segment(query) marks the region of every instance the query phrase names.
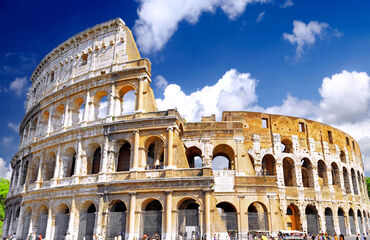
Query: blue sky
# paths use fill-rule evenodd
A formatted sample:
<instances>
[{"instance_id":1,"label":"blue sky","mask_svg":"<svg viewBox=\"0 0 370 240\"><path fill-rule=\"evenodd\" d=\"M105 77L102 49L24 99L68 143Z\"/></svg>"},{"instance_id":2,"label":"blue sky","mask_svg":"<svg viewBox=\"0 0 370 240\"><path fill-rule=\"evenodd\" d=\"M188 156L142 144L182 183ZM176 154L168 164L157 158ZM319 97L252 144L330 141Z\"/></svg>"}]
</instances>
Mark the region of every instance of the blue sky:
<instances>
[{"instance_id":1,"label":"blue sky","mask_svg":"<svg viewBox=\"0 0 370 240\"><path fill-rule=\"evenodd\" d=\"M370 30L370 0L349 1L256 0L252 2L245 0L232 1L220 0L186 0L182 1L148 0L131 1L127 0L85 1L50 1L0 0L0 23L2 31L0 54L0 102L3 112L0 122L0 156L4 161L0 161L0 168L7 169L6 165L15 153L19 142L17 126L22 119L30 75L41 59L56 46L75 34L89 27L120 16L132 30L142 56L151 59L153 86L160 108L177 107L187 119L196 120L203 114L214 112L219 115L222 110L250 110L306 117L333 125L349 133L360 142L368 176L370 176ZM6 174L5 169L0 175ZM222 99L228 99L226 104Z\"/></svg>"}]
</instances>

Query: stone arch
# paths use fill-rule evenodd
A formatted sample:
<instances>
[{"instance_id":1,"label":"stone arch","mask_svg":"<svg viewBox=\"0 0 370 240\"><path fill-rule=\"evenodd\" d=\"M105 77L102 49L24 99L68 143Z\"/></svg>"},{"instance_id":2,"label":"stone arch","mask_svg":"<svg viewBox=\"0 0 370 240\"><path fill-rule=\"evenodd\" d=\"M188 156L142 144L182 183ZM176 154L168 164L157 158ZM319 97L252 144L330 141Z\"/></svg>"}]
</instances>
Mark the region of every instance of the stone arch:
<instances>
[{"instance_id":1,"label":"stone arch","mask_svg":"<svg viewBox=\"0 0 370 240\"><path fill-rule=\"evenodd\" d=\"M307 222L307 232L315 235L319 233L319 225L318 212L315 206L313 205L307 205L305 209L305 211Z\"/></svg>"},{"instance_id":2,"label":"stone arch","mask_svg":"<svg viewBox=\"0 0 370 240\"><path fill-rule=\"evenodd\" d=\"M63 203L60 203L56 210L55 229L54 240L64 240L66 235L67 235L68 228L70 216L70 209L67 204Z\"/></svg>"},{"instance_id":3,"label":"stone arch","mask_svg":"<svg viewBox=\"0 0 370 240\"><path fill-rule=\"evenodd\" d=\"M162 169L164 166L164 141L161 137L157 136L152 136L148 138L147 138L145 142L146 158L146 169Z\"/></svg>"},{"instance_id":4,"label":"stone arch","mask_svg":"<svg viewBox=\"0 0 370 240\"><path fill-rule=\"evenodd\" d=\"M62 155L63 170L62 175L64 177L72 177L75 173L75 169L77 153L73 147L69 147L71 148L66 149Z\"/></svg>"},{"instance_id":5,"label":"stone arch","mask_svg":"<svg viewBox=\"0 0 370 240\"><path fill-rule=\"evenodd\" d=\"M343 168L343 179L345 187L346 192L347 194L351 193L350 181L348 172L346 168L344 166Z\"/></svg>"},{"instance_id":6,"label":"stone arch","mask_svg":"<svg viewBox=\"0 0 370 240\"><path fill-rule=\"evenodd\" d=\"M283 160L283 166L284 180L285 186L296 186L296 180L295 167L295 163L293 159L286 157Z\"/></svg>"},{"instance_id":7,"label":"stone arch","mask_svg":"<svg viewBox=\"0 0 370 240\"><path fill-rule=\"evenodd\" d=\"M235 235L236 237L238 233L238 216L236 207L231 203L229 202L224 201L217 204L216 207L220 215L226 231L229 235L230 239L234 239Z\"/></svg>"},{"instance_id":8,"label":"stone arch","mask_svg":"<svg viewBox=\"0 0 370 240\"><path fill-rule=\"evenodd\" d=\"M129 114L134 112L136 108L137 104L136 98L137 92L135 87L129 84L123 86L118 89L118 94L120 102L119 103L119 115Z\"/></svg>"},{"instance_id":9,"label":"stone arch","mask_svg":"<svg viewBox=\"0 0 370 240\"><path fill-rule=\"evenodd\" d=\"M340 207L338 209L338 219L340 231L341 234L346 235L347 233L346 227L345 214L344 210Z\"/></svg>"},{"instance_id":10,"label":"stone arch","mask_svg":"<svg viewBox=\"0 0 370 240\"><path fill-rule=\"evenodd\" d=\"M302 185L305 187L314 187L313 170L312 164L310 160L307 158L303 158L301 161L301 165L302 181Z\"/></svg>"},{"instance_id":11,"label":"stone arch","mask_svg":"<svg viewBox=\"0 0 370 240\"><path fill-rule=\"evenodd\" d=\"M337 186L341 187L340 186L340 174L338 166L335 162L332 162L331 167L332 183L332 185Z\"/></svg>"},{"instance_id":12,"label":"stone arch","mask_svg":"<svg viewBox=\"0 0 370 240\"><path fill-rule=\"evenodd\" d=\"M350 208L348 213L350 226L350 231L352 235L356 235L356 229L355 220L355 216L354 212L352 208Z\"/></svg>"},{"instance_id":13,"label":"stone arch","mask_svg":"<svg viewBox=\"0 0 370 240\"><path fill-rule=\"evenodd\" d=\"M263 203L259 202L254 202L249 205L248 210L248 227L249 231L269 231L268 218L267 216L268 214L266 206Z\"/></svg>"},{"instance_id":14,"label":"stone arch","mask_svg":"<svg viewBox=\"0 0 370 240\"><path fill-rule=\"evenodd\" d=\"M53 129L51 130L55 131L58 130L63 127L64 120L65 106L64 104L59 104L54 111L52 121L52 125Z\"/></svg>"},{"instance_id":15,"label":"stone arch","mask_svg":"<svg viewBox=\"0 0 370 240\"><path fill-rule=\"evenodd\" d=\"M94 110L94 120L104 118L107 116L108 112L108 98L107 100L108 95L106 91L102 90L97 92L96 93L93 98Z\"/></svg>"},{"instance_id":16,"label":"stone arch","mask_svg":"<svg viewBox=\"0 0 370 240\"><path fill-rule=\"evenodd\" d=\"M269 175L271 176L276 175L276 161L272 154L267 154L263 157L262 161L262 165L263 175Z\"/></svg>"},{"instance_id":17,"label":"stone arch","mask_svg":"<svg viewBox=\"0 0 370 240\"><path fill-rule=\"evenodd\" d=\"M74 99L71 106L71 111L72 125L78 124L78 123L83 121L85 105L85 100L81 97L79 96Z\"/></svg>"},{"instance_id":18,"label":"stone arch","mask_svg":"<svg viewBox=\"0 0 370 240\"><path fill-rule=\"evenodd\" d=\"M288 230L301 230L301 223L299 209L295 204L290 204L287 208L286 214L287 216L287 224Z\"/></svg>"},{"instance_id":19,"label":"stone arch","mask_svg":"<svg viewBox=\"0 0 370 240\"><path fill-rule=\"evenodd\" d=\"M342 149L340 152L339 158L340 157L341 162L346 163L346 155L344 151Z\"/></svg>"},{"instance_id":20,"label":"stone arch","mask_svg":"<svg viewBox=\"0 0 370 240\"><path fill-rule=\"evenodd\" d=\"M124 142L123 142L120 148L117 161L117 165L116 170L117 172L124 171L128 171L130 170L131 154L131 146L130 142L126 141Z\"/></svg>"},{"instance_id":21,"label":"stone arch","mask_svg":"<svg viewBox=\"0 0 370 240\"><path fill-rule=\"evenodd\" d=\"M45 238L46 231L47 227L48 213L48 207L44 204L39 208L38 212L37 225L37 229L36 234L38 235L42 235L43 238Z\"/></svg>"},{"instance_id":22,"label":"stone arch","mask_svg":"<svg viewBox=\"0 0 370 240\"><path fill-rule=\"evenodd\" d=\"M163 206L161 202L159 200L155 199L149 199L145 201L144 201L142 205L143 210L142 214L143 224L141 235L141 237L145 235L149 236L149 238L153 237L158 234L159 235L159 239L161 239L162 233L162 214Z\"/></svg>"},{"instance_id":23,"label":"stone arch","mask_svg":"<svg viewBox=\"0 0 370 240\"><path fill-rule=\"evenodd\" d=\"M32 158L29 170L29 178L28 183L31 184L35 182L36 182L38 176L40 160L40 157L34 157L36 158Z\"/></svg>"},{"instance_id":24,"label":"stone arch","mask_svg":"<svg viewBox=\"0 0 370 240\"><path fill-rule=\"evenodd\" d=\"M325 208L325 213L324 211L325 216L326 230L326 231L330 236L334 236L336 234L334 226L334 221L332 209L330 207L326 207L328 208Z\"/></svg>"},{"instance_id":25,"label":"stone arch","mask_svg":"<svg viewBox=\"0 0 370 240\"><path fill-rule=\"evenodd\" d=\"M356 194L358 194L358 188L356 174L353 168L351 170L351 177L353 189L353 193Z\"/></svg>"},{"instance_id":26,"label":"stone arch","mask_svg":"<svg viewBox=\"0 0 370 240\"><path fill-rule=\"evenodd\" d=\"M50 151L47 155L45 159L44 158L43 166L42 170L43 168L42 176L44 181L46 181L51 180L54 176L55 167L56 163L56 154L52 151Z\"/></svg>"},{"instance_id":27,"label":"stone arch","mask_svg":"<svg viewBox=\"0 0 370 240\"><path fill-rule=\"evenodd\" d=\"M92 239L95 229L95 220L97 212L97 209L95 203L89 200L87 200L82 204L80 212L79 230L78 239L84 239L82 238L88 239Z\"/></svg>"},{"instance_id":28,"label":"stone arch","mask_svg":"<svg viewBox=\"0 0 370 240\"><path fill-rule=\"evenodd\" d=\"M201 168L203 164L202 153L202 152L198 147L194 146L191 147L186 149L186 155L189 167L190 168Z\"/></svg>"},{"instance_id":29,"label":"stone arch","mask_svg":"<svg viewBox=\"0 0 370 240\"><path fill-rule=\"evenodd\" d=\"M123 238L125 236L126 224L127 209L126 205L123 201L119 200L113 200L110 204L108 215L107 234L107 239L114 239L114 237L119 235L120 233Z\"/></svg>"},{"instance_id":30,"label":"stone arch","mask_svg":"<svg viewBox=\"0 0 370 240\"><path fill-rule=\"evenodd\" d=\"M321 186L327 186L328 184L327 168L325 162L323 160L319 160L317 164L317 168L318 174L319 179L318 179L320 187Z\"/></svg>"},{"instance_id":31,"label":"stone arch","mask_svg":"<svg viewBox=\"0 0 370 240\"><path fill-rule=\"evenodd\" d=\"M190 237L192 233L193 232L188 232L186 231L188 227L192 227L197 233L199 237L200 235L200 218L199 220L200 212L200 206L197 200L193 198L186 197L186 198L181 199L178 204L178 225L177 229L179 235L184 236L186 235Z\"/></svg>"},{"instance_id":32,"label":"stone arch","mask_svg":"<svg viewBox=\"0 0 370 240\"><path fill-rule=\"evenodd\" d=\"M214 170L222 170L226 169L231 170L235 170L234 160L235 156L234 151L232 147L226 144L219 144L213 149L212 168Z\"/></svg>"},{"instance_id":33,"label":"stone arch","mask_svg":"<svg viewBox=\"0 0 370 240\"><path fill-rule=\"evenodd\" d=\"M281 142L281 152L286 153L293 153L293 145L291 140L286 138L284 139L282 139Z\"/></svg>"}]
</instances>

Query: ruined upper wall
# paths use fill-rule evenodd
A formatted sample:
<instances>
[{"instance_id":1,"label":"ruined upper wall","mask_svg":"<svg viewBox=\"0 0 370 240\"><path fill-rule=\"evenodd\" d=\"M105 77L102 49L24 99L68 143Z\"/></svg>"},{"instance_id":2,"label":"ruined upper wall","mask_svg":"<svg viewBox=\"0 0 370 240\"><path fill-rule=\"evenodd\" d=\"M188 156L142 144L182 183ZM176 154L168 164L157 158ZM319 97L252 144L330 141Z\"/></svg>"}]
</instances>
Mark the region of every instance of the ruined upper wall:
<instances>
[{"instance_id":1,"label":"ruined upper wall","mask_svg":"<svg viewBox=\"0 0 370 240\"><path fill-rule=\"evenodd\" d=\"M27 97L27 112L45 96L55 91L68 85L85 79L104 74L121 70L132 61L137 60L141 58L130 30L120 18L119 18L97 25L75 35L55 48L42 60L33 73L31 77L32 85Z\"/></svg>"}]
</instances>

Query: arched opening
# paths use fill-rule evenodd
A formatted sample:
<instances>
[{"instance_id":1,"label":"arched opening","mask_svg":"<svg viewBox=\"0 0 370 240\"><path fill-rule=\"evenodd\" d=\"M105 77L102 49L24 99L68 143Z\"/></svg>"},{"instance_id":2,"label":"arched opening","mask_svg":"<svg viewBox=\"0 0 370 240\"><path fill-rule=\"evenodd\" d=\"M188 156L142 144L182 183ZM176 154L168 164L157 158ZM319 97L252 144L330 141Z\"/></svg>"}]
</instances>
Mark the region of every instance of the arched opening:
<instances>
[{"instance_id":1,"label":"arched opening","mask_svg":"<svg viewBox=\"0 0 370 240\"><path fill-rule=\"evenodd\" d=\"M301 167L302 179L302 183L304 187L314 187L313 174L313 170L312 165L310 160L306 158L303 158L301 161Z\"/></svg>"},{"instance_id":2,"label":"arched opening","mask_svg":"<svg viewBox=\"0 0 370 240\"><path fill-rule=\"evenodd\" d=\"M350 183L349 176L347 169L344 166L343 169L343 177L345 188L347 194L351 193Z\"/></svg>"},{"instance_id":3,"label":"arched opening","mask_svg":"<svg viewBox=\"0 0 370 240\"><path fill-rule=\"evenodd\" d=\"M163 169L164 165L164 144L162 140L160 138L156 137L152 137L147 140L145 145L147 146L147 159L146 163L147 163L146 169L150 170L151 169Z\"/></svg>"},{"instance_id":4,"label":"arched opening","mask_svg":"<svg viewBox=\"0 0 370 240\"><path fill-rule=\"evenodd\" d=\"M97 92L93 99L94 105L94 119L101 119L106 117L108 113L108 104L107 93L103 91Z\"/></svg>"},{"instance_id":5,"label":"arched opening","mask_svg":"<svg viewBox=\"0 0 370 240\"><path fill-rule=\"evenodd\" d=\"M53 129L53 131L59 130L63 125L64 119L65 106L62 104L60 104L55 110L53 117L52 123Z\"/></svg>"},{"instance_id":6,"label":"arched opening","mask_svg":"<svg viewBox=\"0 0 370 240\"><path fill-rule=\"evenodd\" d=\"M360 210L358 210L357 215L358 224L359 226L360 234L364 234L363 227L363 222L362 215Z\"/></svg>"},{"instance_id":7,"label":"arched opening","mask_svg":"<svg viewBox=\"0 0 370 240\"><path fill-rule=\"evenodd\" d=\"M336 234L335 232L333 216L333 212L332 212L331 208L327 207L326 209L325 207L325 219L326 227L326 231L330 236L334 236Z\"/></svg>"},{"instance_id":8,"label":"arched opening","mask_svg":"<svg viewBox=\"0 0 370 240\"><path fill-rule=\"evenodd\" d=\"M44 205L39 209L39 213L37 223L37 230L36 234L42 236L42 239L44 239L46 234L47 225L48 215L48 208Z\"/></svg>"},{"instance_id":9,"label":"arched opening","mask_svg":"<svg viewBox=\"0 0 370 240\"><path fill-rule=\"evenodd\" d=\"M338 208L338 219L339 223L340 231L341 234L345 235L347 234L346 231L346 224L344 212L342 208Z\"/></svg>"},{"instance_id":10,"label":"arched opening","mask_svg":"<svg viewBox=\"0 0 370 240\"><path fill-rule=\"evenodd\" d=\"M54 176L55 167L56 161L56 157L54 152L50 152L46 158L43 165L43 180L46 181L51 180Z\"/></svg>"},{"instance_id":11,"label":"arched opening","mask_svg":"<svg viewBox=\"0 0 370 240\"><path fill-rule=\"evenodd\" d=\"M69 223L70 213L69 207L65 204L61 204L57 209L57 212L55 222L55 232L54 239L57 240L64 240L66 235L67 235L68 227Z\"/></svg>"},{"instance_id":12,"label":"arched opening","mask_svg":"<svg viewBox=\"0 0 370 240\"><path fill-rule=\"evenodd\" d=\"M76 156L76 152L74 148L68 148L65 152L62 157L63 167L63 177L70 177L74 175L75 173Z\"/></svg>"},{"instance_id":13,"label":"arched opening","mask_svg":"<svg viewBox=\"0 0 370 240\"><path fill-rule=\"evenodd\" d=\"M346 156L344 151L342 149L340 152L340 158L341 162L346 163Z\"/></svg>"},{"instance_id":14,"label":"arched opening","mask_svg":"<svg viewBox=\"0 0 370 240\"><path fill-rule=\"evenodd\" d=\"M358 188L357 183L356 174L353 168L351 170L351 177L352 181L353 191L354 194L358 194Z\"/></svg>"},{"instance_id":15,"label":"arched opening","mask_svg":"<svg viewBox=\"0 0 370 240\"><path fill-rule=\"evenodd\" d=\"M119 153L117 167L117 172L124 171L129 171L130 169L131 148L131 146L129 142L125 142L121 147Z\"/></svg>"},{"instance_id":16,"label":"arched opening","mask_svg":"<svg viewBox=\"0 0 370 240\"><path fill-rule=\"evenodd\" d=\"M99 146L95 151L93 155L92 161L92 165L91 174L96 174L100 172L101 153L101 147Z\"/></svg>"},{"instance_id":17,"label":"arched opening","mask_svg":"<svg viewBox=\"0 0 370 240\"><path fill-rule=\"evenodd\" d=\"M340 174L339 169L336 163L334 161L331 165L332 182L332 185L336 186L340 186Z\"/></svg>"},{"instance_id":18,"label":"arched opening","mask_svg":"<svg viewBox=\"0 0 370 240\"><path fill-rule=\"evenodd\" d=\"M142 237L146 234L151 240L154 236L155 239L161 239L162 233L161 231L162 227L162 207L161 203L157 200L152 200L146 205L142 214L143 220L143 228L141 236Z\"/></svg>"},{"instance_id":19,"label":"arched opening","mask_svg":"<svg viewBox=\"0 0 370 240\"><path fill-rule=\"evenodd\" d=\"M216 207L220 215L226 230L231 240L232 239L237 239L238 229L237 213L236 208L230 203L226 202L222 202L218 204L217 203Z\"/></svg>"},{"instance_id":20,"label":"arched opening","mask_svg":"<svg viewBox=\"0 0 370 240\"><path fill-rule=\"evenodd\" d=\"M190 168L202 168L202 161L203 163L202 157L202 153L200 149L194 146L187 149L186 150L186 154L189 167Z\"/></svg>"},{"instance_id":21,"label":"arched opening","mask_svg":"<svg viewBox=\"0 0 370 240\"><path fill-rule=\"evenodd\" d=\"M182 236L184 240L189 239L194 235L199 237L200 235L199 213L199 204L193 199L185 199L187 200L183 200L178 209L178 234Z\"/></svg>"},{"instance_id":22,"label":"arched opening","mask_svg":"<svg viewBox=\"0 0 370 240\"><path fill-rule=\"evenodd\" d=\"M293 147L292 142L288 139L283 139L281 142L281 152L286 153L293 153Z\"/></svg>"},{"instance_id":23,"label":"arched opening","mask_svg":"<svg viewBox=\"0 0 370 240\"><path fill-rule=\"evenodd\" d=\"M88 201L83 205L84 209L80 213L79 233L79 235L78 239L87 239L92 240L93 238L95 223L96 212L96 208L94 204L93 203Z\"/></svg>"},{"instance_id":24,"label":"arched opening","mask_svg":"<svg viewBox=\"0 0 370 240\"><path fill-rule=\"evenodd\" d=\"M356 235L355 217L354 212L351 208L349 211L349 216L350 230L352 235Z\"/></svg>"},{"instance_id":25,"label":"arched opening","mask_svg":"<svg viewBox=\"0 0 370 240\"><path fill-rule=\"evenodd\" d=\"M327 169L326 165L323 160L319 160L318 163L317 169L318 171L318 175L319 179L318 179L320 187L321 186L327 186L328 184Z\"/></svg>"},{"instance_id":26,"label":"arched opening","mask_svg":"<svg viewBox=\"0 0 370 240\"><path fill-rule=\"evenodd\" d=\"M284 158L283 161L283 166L284 180L285 186L296 186L296 180L295 167L294 160L293 160L289 158Z\"/></svg>"},{"instance_id":27,"label":"arched opening","mask_svg":"<svg viewBox=\"0 0 370 240\"><path fill-rule=\"evenodd\" d=\"M123 240L125 236L126 224L126 218L127 210L126 206L123 201L118 200L113 202L109 210L108 220L107 231L107 239L112 239L112 240L116 237L121 236Z\"/></svg>"},{"instance_id":28,"label":"arched opening","mask_svg":"<svg viewBox=\"0 0 370 240\"><path fill-rule=\"evenodd\" d=\"M119 94L120 104L120 115L122 115L134 113L136 104L136 97L134 88L131 86L128 85L121 88L118 93Z\"/></svg>"},{"instance_id":29,"label":"arched opening","mask_svg":"<svg viewBox=\"0 0 370 240\"><path fill-rule=\"evenodd\" d=\"M310 235L311 234L317 235L319 232L318 220L318 216L316 207L310 205L306 207L305 211L307 222L307 231Z\"/></svg>"},{"instance_id":30,"label":"arched opening","mask_svg":"<svg viewBox=\"0 0 370 240\"><path fill-rule=\"evenodd\" d=\"M266 175L271 176L276 175L276 163L275 159L272 155L268 154L269 155L265 155L262 160L262 165L263 175Z\"/></svg>"},{"instance_id":31,"label":"arched opening","mask_svg":"<svg viewBox=\"0 0 370 240\"><path fill-rule=\"evenodd\" d=\"M217 146L216 146L213 151L212 168L214 170L235 170L234 163L234 157L235 155L233 149L229 146L225 144L221 144Z\"/></svg>"},{"instance_id":32,"label":"arched opening","mask_svg":"<svg viewBox=\"0 0 370 240\"><path fill-rule=\"evenodd\" d=\"M267 212L267 211L266 207L261 203L257 202L253 202L255 203L250 204L248 208L248 225L249 231L269 231Z\"/></svg>"},{"instance_id":33,"label":"arched opening","mask_svg":"<svg viewBox=\"0 0 370 240\"><path fill-rule=\"evenodd\" d=\"M287 214L287 224L288 230L301 230L301 223L300 218L299 209L296 205L292 204L287 207L286 216Z\"/></svg>"},{"instance_id":34,"label":"arched opening","mask_svg":"<svg viewBox=\"0 0 370 240\"><path fill-rule=\"evenodd\" d=\"M29 233L29 230L31 221L32 211L30 207L28 207L25 212L25 215L23 219L23 223L21 237L22 240L26 239Z\"/></svg>"},{"instance_id":35,"label":"arched opening","mask_svg":"<svg viewBox=\"0 0 370 240\"><path fill-rule=\"evenodd\" d=\"M78 97L73 101L72 108L72 125L78 124L78 123L83 121L84 111L85 106L84 101L84 99L80 97Z\"/></svg>"}]
</instances>

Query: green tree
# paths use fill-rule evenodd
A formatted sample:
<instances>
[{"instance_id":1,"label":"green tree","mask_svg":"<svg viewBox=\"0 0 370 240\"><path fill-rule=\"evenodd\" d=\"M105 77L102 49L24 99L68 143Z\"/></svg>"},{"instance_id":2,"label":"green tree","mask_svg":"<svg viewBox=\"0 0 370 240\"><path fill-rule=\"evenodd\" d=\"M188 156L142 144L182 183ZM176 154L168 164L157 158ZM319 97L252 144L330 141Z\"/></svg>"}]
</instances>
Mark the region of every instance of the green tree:
<instances>
[{"instance_id":1,"label":"green tree","mask_svg":"<svg viewBox=\"0 0 370 240\"><path fill-rule=\"evenodd\" d=\"M9 180L2 178L0 178L0 237L2 234L2 227L5 215L5 204L4 202L8 193L9 189Z\"/></svg>"},{"instance_id":2,"label":"green tree","mask_svg":"<svg viewBox=\"0 0 370 240\"><path fill-rule=\"evenodd\" d=\"M370 177L367 177L366 179L367 187L368 195L370 198Z\"/></svg>"}]
</instances>

